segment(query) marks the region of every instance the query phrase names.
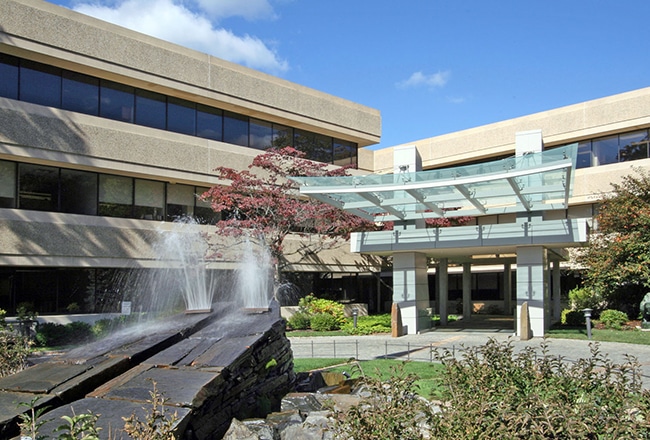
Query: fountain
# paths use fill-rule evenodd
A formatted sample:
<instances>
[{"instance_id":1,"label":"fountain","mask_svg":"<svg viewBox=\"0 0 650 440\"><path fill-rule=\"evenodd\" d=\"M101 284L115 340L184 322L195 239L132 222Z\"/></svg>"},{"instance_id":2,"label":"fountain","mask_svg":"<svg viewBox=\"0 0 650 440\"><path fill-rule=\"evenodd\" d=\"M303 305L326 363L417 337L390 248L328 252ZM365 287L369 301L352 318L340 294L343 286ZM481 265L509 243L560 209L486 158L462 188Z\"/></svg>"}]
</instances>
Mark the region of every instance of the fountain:
<instances>
[{"instance_id":1,"label":"fountain","mask_svg":"<svg viewBox=\"0 0 650 440\"><path fill-rule=\"evenodd\" d=\"M244 246L244 255L238 269L225 278L216 277L204 257L207 248L195 225L185 224L160 233L162 246L157 247L158 265L174 266L169 269L157 269L155 277L141 276L133 282L141 283L136 290L148 290L147 300L154 309L181 301L178 297L182 291L186 309L196 313L181 312L75 350L11 376L0 379L0 439L15 436L20 413L27 411L18 402L28 402L40 395L39 405L51 408L44 416L51 421L41 427L41 433L50 434L53 428L61 424L61 417L89 411L99 415L100 435L117 434L124 423L123 418L135 413L144 418L153 380L179 418L176 428L179 438L220 438L227 430L232 418L263 417L280 408L280 400L294 385L293 358L277 302L270 303L272 280L268 253L249 243ZM236 288L226 303L221 296L213 303L216 287L223 291L232 279Z\"/></svg>"}]
</instances>

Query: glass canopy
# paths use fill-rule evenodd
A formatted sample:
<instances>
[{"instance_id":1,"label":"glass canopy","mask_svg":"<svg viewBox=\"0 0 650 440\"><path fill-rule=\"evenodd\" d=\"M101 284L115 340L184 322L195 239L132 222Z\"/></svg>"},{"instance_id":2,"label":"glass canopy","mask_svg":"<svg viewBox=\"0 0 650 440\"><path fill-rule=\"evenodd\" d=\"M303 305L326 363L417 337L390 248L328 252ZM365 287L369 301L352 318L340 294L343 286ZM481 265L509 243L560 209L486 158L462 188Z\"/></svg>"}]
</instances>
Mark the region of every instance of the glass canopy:
<instances>
[{"instance_id":1,"label":"glass canopy","mask_svg":"<svg viewBox=\"0 0 650 440\"><path fill-rule=\"evenodd\" d=\"M491 162L429 171L333 177L291 177L301 185L300 193L373 221L399 221L443 217L476 216L561 209L566 209L571 192L577 153L577 143L537 153L532 153Z\"/></svg>"}]
</instances>

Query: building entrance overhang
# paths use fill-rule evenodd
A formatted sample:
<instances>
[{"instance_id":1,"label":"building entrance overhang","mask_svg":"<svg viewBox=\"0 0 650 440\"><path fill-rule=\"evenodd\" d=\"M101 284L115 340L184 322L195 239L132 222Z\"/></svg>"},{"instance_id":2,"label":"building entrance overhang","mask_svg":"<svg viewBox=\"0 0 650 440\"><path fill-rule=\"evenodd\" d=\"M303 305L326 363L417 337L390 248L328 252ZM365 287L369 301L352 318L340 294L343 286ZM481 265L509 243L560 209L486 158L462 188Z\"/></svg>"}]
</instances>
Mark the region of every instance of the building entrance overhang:
<instances>
[{"instance_id":1,"label":"building entrance overhang","mask_svg":"<svg viewBox=\"0 0 650 440\"><path fill-rule=\"evenodd\" d=\"M330 177L291 177L301 185L300 193L372 221L401 221L462 216L478 216L563 209L567 208L572 189L573 177L577 154L577 143L537 153L532 153L491 162L436 170L411 172L405 167L395 174Z\"/></svg>"}]
</instances>

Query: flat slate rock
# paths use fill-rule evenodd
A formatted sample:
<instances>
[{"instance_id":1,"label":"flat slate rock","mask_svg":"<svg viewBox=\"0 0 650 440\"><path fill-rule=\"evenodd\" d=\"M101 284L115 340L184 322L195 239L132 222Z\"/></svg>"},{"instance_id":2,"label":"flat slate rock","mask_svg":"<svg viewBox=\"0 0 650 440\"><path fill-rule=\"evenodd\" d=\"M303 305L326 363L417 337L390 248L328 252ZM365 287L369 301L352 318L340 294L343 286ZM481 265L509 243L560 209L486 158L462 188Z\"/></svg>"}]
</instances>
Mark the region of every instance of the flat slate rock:
<instances>
[{"instance_id":1,"label":"flat slate rock","mask_svg":"<svg viewBox=\"0 0 650 440\"><path fill-rule=\"evenodd\" d=\"M0 379L0 390L9 391L30 392L36 394L46 394L60 385L82 374L92 367L85 365L75 365L60 363L43 363L32 366L15 374Z\"/></svg>"},{"instance_id":2,"label":"flat slate rock","mask_svg":"<svg viewBox=\"0 0 650 440\"><path fill-rule=\"evenodd\" d=\"M64 423L63 416L72 416L90 412L99 415L96 426L100 428L100 438L113 438L128 438L122 431L124 426L123 417L128 418L134 413L140 421L145 421L147 416L151 414L151 405L147 403L116 400L86 398L65 406L54 409L46 414L46 418L50 420L39 429L41 434L52 436L52 431ZM181 426L185 424L192 409L169 406L165 406L166 415L168 420L175 412Z\"/></svg>"}]
</instances>

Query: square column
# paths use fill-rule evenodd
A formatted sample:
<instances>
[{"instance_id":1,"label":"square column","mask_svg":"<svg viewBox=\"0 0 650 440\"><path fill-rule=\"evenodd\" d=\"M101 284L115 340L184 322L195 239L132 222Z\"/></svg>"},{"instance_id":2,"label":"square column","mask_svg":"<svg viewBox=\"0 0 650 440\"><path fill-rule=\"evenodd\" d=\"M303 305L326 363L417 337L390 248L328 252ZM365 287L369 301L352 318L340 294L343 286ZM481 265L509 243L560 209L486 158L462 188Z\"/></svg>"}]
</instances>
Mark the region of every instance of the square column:
<instances>
[{"instance_id":1,"label":"square column","mask_svg":"<svg viewBox=\"0 0 650 440\"><path fill-rule=\"evenodd\" d=\"M549 276L547 250L541 246L526 246L517 248L517 279L516 283L517 297L517 335L521 337L521 308L524 302L528 302L528 315L533 337L543 337L550 326L550 322L548 318Z\"/></svg>"},{"instance_id":2,"label":"square column","mask_svg":"<svg viewBox=\"0 0 650 440\"><path fill-rule=\"evenodd\" d=\"M393 258L393 302L398 304L401 312L402 322L405 328L404 334L414 334L430 328L430 320L427 310L429 306L429 296L427 266L427 259L425 253L407 252L405 253L394 253Z\"/></svg>"},{"instance_id":3,"label":"square column","mask_svg":"<svg viewBox=\"0 0 650 440\"><path fill-rule=\"evenodd\" d=\"M441 258L438 265L438 269L437 273L438 277L439 305L440 325L445 327L448 323L448 258Z\"/></svg>"},{"instance_id":4,"label":"square column","mask_svg":"<svg viewBox=\"0 0 650 440\"><path fill-rule=\"evenodd\" d=\"M463 263L462 287L463 295L462 299L463 305L463 321L466 321L470 320L473 307L472 306L472 299L471 295L472 289L472 284L471 263Z\"/></svg>"},{"instance_id":5,"label":"square column","mask_svg":"<svg viewBox=\"0 0 650 440\"><path fill-rule=\"evenodd\" d=\"M553 322L561 322L561 279L560 262L556 260L553 262L552 271L552 294L553 312L552 314Z\"/></svg>"}]
</instances>

